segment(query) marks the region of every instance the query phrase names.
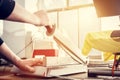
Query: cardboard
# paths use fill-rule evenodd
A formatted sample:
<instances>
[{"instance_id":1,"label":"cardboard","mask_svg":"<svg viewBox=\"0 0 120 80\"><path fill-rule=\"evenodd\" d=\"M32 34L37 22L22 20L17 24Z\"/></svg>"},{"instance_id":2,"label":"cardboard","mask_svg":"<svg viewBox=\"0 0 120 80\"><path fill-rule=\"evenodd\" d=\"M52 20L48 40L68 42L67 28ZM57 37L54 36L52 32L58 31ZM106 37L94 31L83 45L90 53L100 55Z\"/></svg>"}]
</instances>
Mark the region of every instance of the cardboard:
<instances>
[{"instance_id":1,"label":"cardboard","mask_svg":"<svg viewBox=\"0 0 120 80\"><path fill-rule=\"evenodd\" d=\"M66 52L67 50L67 52L73 59L79 63L87 64L86 63L86 57L81 54L81 50L69 39L65 36L58 30L54 33L54 37L53 35L55 41L59 44L57 45L61 45L59 46L62 47Z\"/></svg>"}]
</instances>

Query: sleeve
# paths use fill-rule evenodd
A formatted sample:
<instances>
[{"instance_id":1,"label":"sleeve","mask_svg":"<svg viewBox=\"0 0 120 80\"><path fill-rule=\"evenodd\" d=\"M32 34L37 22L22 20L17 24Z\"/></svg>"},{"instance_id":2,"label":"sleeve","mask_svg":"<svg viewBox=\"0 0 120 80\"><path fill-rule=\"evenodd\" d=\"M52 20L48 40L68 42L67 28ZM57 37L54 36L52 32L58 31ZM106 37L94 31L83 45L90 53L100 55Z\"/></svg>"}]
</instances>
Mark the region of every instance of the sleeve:
<instances>
[{"instance_id":1,"label":"sleeve","mask_svg":"<svg viewBox=\"0 0 120 80\"><path fill-rule=\"evenodd\" d=\"M4 41L0 38L0 47L2 45Z\"/></svg>"},{"instance_id":2,"label":"sleeve","mask_svg":"<svg viewBox=\"0 0 120 80\"><path fill-rule=\"evenodd\" d=\"M15 1L13 0L0 0L0 19L6 19L12 12L15 6Z\"/></svg>"}]
</instances>

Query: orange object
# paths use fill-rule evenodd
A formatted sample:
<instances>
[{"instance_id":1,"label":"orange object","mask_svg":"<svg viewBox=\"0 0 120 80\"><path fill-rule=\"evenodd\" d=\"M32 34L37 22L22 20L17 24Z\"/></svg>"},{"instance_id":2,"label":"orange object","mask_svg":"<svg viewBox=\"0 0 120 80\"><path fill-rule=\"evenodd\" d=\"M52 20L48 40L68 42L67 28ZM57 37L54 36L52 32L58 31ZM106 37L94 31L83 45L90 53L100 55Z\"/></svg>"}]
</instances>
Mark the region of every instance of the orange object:
<instances>
[{"instance_id":1,"label":"orange object","mask_svg":"<svg viewBox=\"0 0 120 80\"><path fill-rule=\"evenodd\" d=\"M50 56L54 57L52 56L58 56L58 50L56 49L35 49L33 52L33 58L37 55L45 55L46 57Z\"/></svg>"},{"instance_id":2,"label":"orange object","mask_svg":"<svg viewBox=\"0 0 120 80\"><path fill-rule=\"evenodd\" d=\"M50 25L45 26L46 30L47 28L46 35L49 36L50 36L54 34L56 27L55 23L54 25L50 26Z\"/></svg>"}]
</instances>

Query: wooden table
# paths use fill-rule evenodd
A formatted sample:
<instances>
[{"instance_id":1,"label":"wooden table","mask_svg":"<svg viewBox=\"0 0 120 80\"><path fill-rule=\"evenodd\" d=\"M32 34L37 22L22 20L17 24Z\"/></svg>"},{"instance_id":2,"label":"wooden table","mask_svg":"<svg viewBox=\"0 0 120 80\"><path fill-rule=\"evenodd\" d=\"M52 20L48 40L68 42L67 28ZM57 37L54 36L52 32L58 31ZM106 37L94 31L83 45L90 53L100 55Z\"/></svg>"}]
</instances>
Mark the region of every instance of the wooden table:
<instances>
[{"instance_id":1,"label":"wooden table","mask_svg":"<svg viewBox=\"0 0 120 80\"><path fill-rule=\"evenodd\" d=\"M87 73L81 73L69 75L64 76L52 77L45 77L35 76L21 75L17 75L10 73L11 67L0 67L0 80L69 80L78 79L82 79L83 80L83 78L87 78Z\"/></svg>"},{"instance_id":2,"label":"wooden table","mask_svg":"<svg viewBox=\"0 0 120 80\"><path fill-rule=\"evenodd\" d=\"M17 75L10 73L11 67L0 67L0 80L72 80L76 79L81 80L91 80L87 78L87 73L81 73L68 75L64 76L52 77L47 77L33 76L19 75ZM94 80L93 78L92 80Z\"/></svg>"},{"instance_id":3,"label":"wooden table","mask_svg":"<svg viewBox=\"0 0 120 80\"><path fill-rule=\"evenodd\" d=\"M0 80L70 80L77 79L81 79L80 74L78 77L77 75L79 74L77 74L73 76L72 74L70 78L70 76L56 77L51 77L47 78L35 76L29 76L21 75L17 76L13 74L9 74L7 73L5 74L1 76L0 75Z\"/></svg>"},{"instance_id":4,"label":"wooden table","mask_svg":"<svg viewBox=\"0 0 120 80\"><path fill-rule=\"evenodd\" d=\"M10 68L8 67L3 69L5 70L3 71L1 70L4 70L0 68L0 80L114 80L112 79L116 80L120 80L120 78L116 77L106 76L108 77L98 77L96 78L92 77L88 77L87 73L88 75L87 71L86 73L80 73L63 76L53 77L49 77L45 78L47 77L33 76L19 75L11 74L10 72Z\"/></svg>"}]
</instances>

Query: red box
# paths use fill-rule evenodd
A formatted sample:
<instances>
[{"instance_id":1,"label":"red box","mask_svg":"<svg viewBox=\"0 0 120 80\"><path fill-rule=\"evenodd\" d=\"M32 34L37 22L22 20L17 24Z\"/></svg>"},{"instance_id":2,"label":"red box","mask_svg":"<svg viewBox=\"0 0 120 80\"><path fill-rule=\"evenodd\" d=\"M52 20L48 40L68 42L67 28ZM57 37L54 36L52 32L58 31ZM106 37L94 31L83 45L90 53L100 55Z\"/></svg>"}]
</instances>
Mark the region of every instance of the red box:
<instances>
[{"instance_id":1,"label":"red box","mask_svg":"<svg viewBox=\"0 0 120 80\"><path fill-rule=\"evenodd\" d=\"M35 49L33 52L33 57L34 59L35 55L45 55L46 57L50 56L48 57L53 56L51 57L55 56L58 56L58 50L56 49Z\"/></svg>"}]
</instances>

